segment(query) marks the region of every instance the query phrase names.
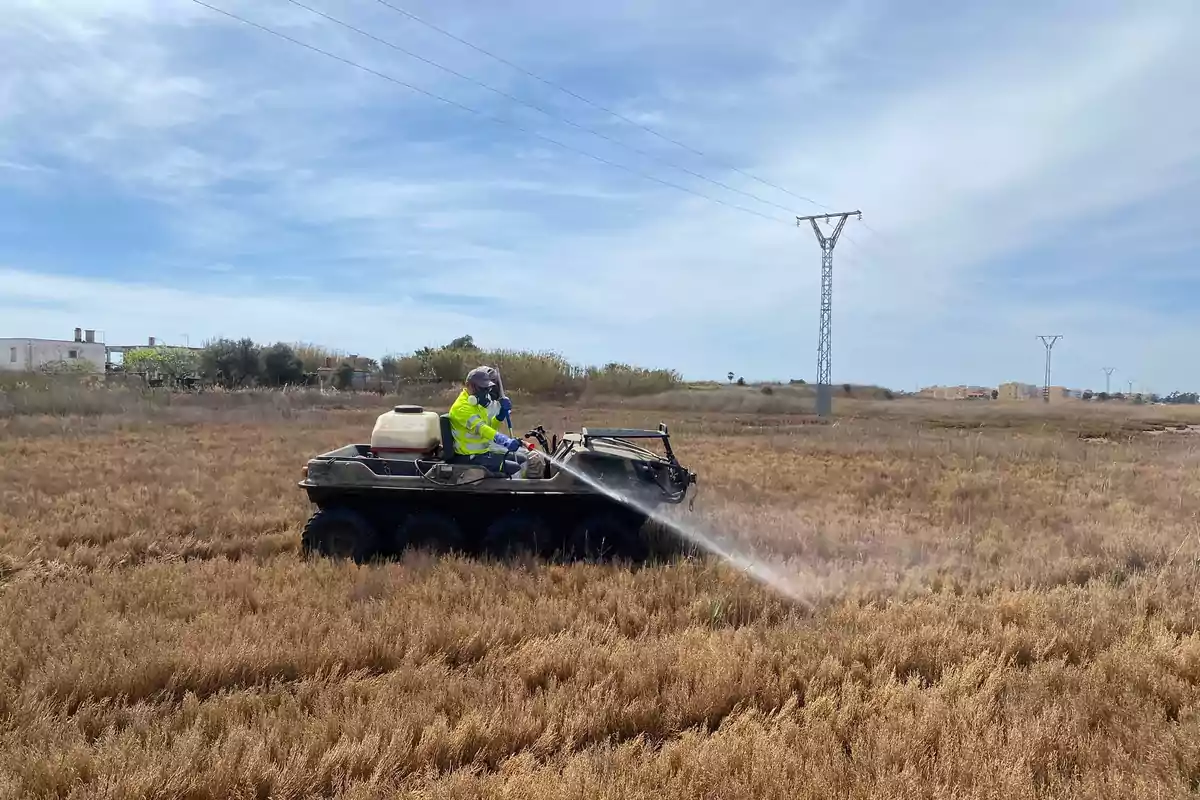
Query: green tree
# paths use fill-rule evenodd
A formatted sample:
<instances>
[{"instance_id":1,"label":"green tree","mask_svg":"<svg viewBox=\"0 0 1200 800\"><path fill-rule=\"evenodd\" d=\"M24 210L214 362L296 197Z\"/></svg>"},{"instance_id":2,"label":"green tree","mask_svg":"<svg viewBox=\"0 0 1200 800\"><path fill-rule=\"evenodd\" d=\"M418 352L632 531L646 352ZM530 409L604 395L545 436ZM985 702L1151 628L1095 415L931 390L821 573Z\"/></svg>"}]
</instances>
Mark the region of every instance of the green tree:
<instances>
[{"instance_id":1,"label":"green tree","mask_svg":"<svg viewBox=\"0 0 1200 800\"><path fill-rule=\"evenodd\" d=\"M344 363L340 365L335 374L335 387L341 390L348 390L353 388L353 381L355 374L354 366L348 363Z\"/></svg>"},{"instance_id":2,"label":"green tree","mask_svg":"<svg viewBox=\"0 0 1200 800\"><path fill-rule=\"evenodd\" d=\"M262 353L262 377L265 384L274 387L303 384L305 376L304 364L293 348L285 343L276 343Z\"/></svg>"},{"instance_id":3,"label":"green tree","mask_svg":"<svg viewBox=\"0 0 1200 800\"><path fill-rule=\"evenodd\" d=\"M453 340L444 348L450 350L457 350L478 352L480 349L473 341L473 337L469 335L464 335Z\"/></svg>"},{"instance_id":4,"label":"green tree","mask_svg":"<svg viewBox=\"0 0 1200 800\"><path fill-rule=\"evenodd\" d=\"M380 370L384 376L389 379L395 379L400 376L402 365L402 358L391 354L383 356L380 362Z\"/></svg>"},{"instance_id":5,"label":"green tree","mask_svg":"<svg viewBox=\"0 0 1200 800\"><path fill-rule=\"evenodd\" d=\"M221 339L209 343L202 352L200 359L201 373L208 379L227 388L243 387L255 384L262 375L261 348L252 339L243 338L239 340Z\"/></svg>"}]
</instances>

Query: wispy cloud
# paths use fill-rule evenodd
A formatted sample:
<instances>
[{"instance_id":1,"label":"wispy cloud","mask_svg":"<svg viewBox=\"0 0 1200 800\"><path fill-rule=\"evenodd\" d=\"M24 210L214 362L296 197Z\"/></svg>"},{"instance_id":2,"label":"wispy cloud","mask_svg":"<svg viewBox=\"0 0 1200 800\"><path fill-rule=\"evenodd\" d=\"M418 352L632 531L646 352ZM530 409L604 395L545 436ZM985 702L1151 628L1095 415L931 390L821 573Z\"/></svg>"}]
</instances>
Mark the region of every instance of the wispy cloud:
<instances>
[{"instance_id":1,"label":"wispy cloud","mask_svg":"<svg viewBox=\"0 0 1200 800\"><path fill-rule=\"evenodd\" d=\"M774 223L706 201L484 120L233 22L190 1L18 2L0 39L7 68L0 80L0 206L17 236L0 245L0 321L16 335L54 335L82 323L135 339L185 323L193 339L219 333L309 339L375 353L440 341L468 332L499 345L561 348L574 358L679 366L692 375L811 377L816 347L819 254L810 230L795 227L786 213L637 155L328 23L284 1L212 0L215 5L564 143L680 186L779 218ZM1039 325L1062 326L1061 378L1092 382L1101 360L1143 364L1144 380L1182 385L1194 380L1165 349L1183 347L1196 327L1185 308L1121 290L1121 264L1134 263L1168 296L1189 290L1197 244L1192 225L1156 223L1200 196L1200 55L1200 8L1185 0L1130 4L1057 1L1017 14L981 6L913 12L866 0L834 7L750 1L728 9L684 1L664 9L630 1L584 8L518 2L501 9L393 2L706 154L707 160L551 89L368 0L304 0L321 10L658 157L803 214L818 208L720 165L727 163L838 210L863 208L836 252L834 379L892 383L1037 378ZM386 340L325 317L332 310L397 321ZM142 233L113 241L78 217L102 205L110 226ZM1137 343L1107 333L1118 317ZM60 310L31 305L60 297Z\"/></svg>"}]
</instances>

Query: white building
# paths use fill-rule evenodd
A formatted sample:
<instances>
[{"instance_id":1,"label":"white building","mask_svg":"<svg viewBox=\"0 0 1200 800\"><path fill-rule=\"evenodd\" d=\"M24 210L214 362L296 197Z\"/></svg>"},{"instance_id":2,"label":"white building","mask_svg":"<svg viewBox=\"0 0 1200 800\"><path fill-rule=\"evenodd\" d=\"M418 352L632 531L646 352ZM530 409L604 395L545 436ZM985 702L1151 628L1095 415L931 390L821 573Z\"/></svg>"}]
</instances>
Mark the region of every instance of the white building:
<instances>
[{"instance_id":1,"label":"white building","mask_svg":"<svg viewBox=\"0 0 1200 800\"><path fill-rule=\"evenodd\" d=\"M93 372L104 373L107 356L105 343L95 341L95 331L75 328L73 340L36 339L26 338L0 338L0 371L13 372L36 371L47 365L61 361L73 365L86 365Z\"/></svg>"}]
</instances>

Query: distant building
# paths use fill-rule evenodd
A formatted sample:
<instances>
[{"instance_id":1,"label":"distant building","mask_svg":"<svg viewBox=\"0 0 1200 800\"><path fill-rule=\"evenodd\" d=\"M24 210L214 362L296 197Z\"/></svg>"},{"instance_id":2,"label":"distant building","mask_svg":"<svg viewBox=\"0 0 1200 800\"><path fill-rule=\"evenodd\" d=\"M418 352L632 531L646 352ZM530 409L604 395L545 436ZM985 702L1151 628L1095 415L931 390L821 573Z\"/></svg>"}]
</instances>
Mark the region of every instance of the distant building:
<instances>
[{"instance_id":1,"label":"distant building","mask_svg":"<svg viewBox=\"0 0 1200 800\"><path fill-rule=\"evenodd\" d=\"M1042 386L1026 383L1011 382L1002 384L998 387L999 399L1004 400L1042 400L1045 392ZM1063 386L1050 386L1048 391L1050 402L1069 400L1083 400L1084 391Z\"/></svg>"},{"instance_id":2,"label":"distant building","mask_svg":"<svg viewBox=\"0 0 1200 800\"><path fill-rule=\"evenodd\" d=\"M919 391L918 396L935 399L954 400L972 400L991 399L991 388L979 386L957 385L959 386L936 386L923 388Z\"/></svg>"},{"instance_id":3,"label":"distant building","mask_svg":"<svg viewBox=\"0 0 1200 800\"><path fill-rule=\"evenodd\" d=\"M0 338L0 371L11 372L27 372L40 370L47 366L60 362L98 373L104 372L107 357L105 343L95 341L95 330L75 328L73 340L22 338Z\"/></svg>"},{"instance_id":4,"label":"distant building","mask_svg":"<svg viewBox=\"0 0 1200 800\"><path fill-rule=\"evenodd\" d=\"M1002 383L998 388L999 400L1027 400L1040 398L1042 395L1042 388L1033 384L1014 382Z\"/></svg>"},{"instance_id":5,"label":"distant building","mask_svg":"<svg viewBox=\"0 0 1200 800\"><path fill-rule=\"evenodd\" d=\"M1051 386L1049 389L1049 397L1051 402L1070 400L1078 400L1082 398L1082 391L1070 389L1063 386Z\"/></svg>"},{"instance_id":6,"label":"distant building","mask_svg":"<svg viewBox=\"0 0 1200 800\"><path fill-rule=\"evenodd\" d=\"M380 380L379 376L373 374L371 359L366 357L353 354L342 358L326 356L323 366L318 367L316 371L318 384L321 388L336 388L339 374L347 364L352 368L349 388L361 390L377 388Z\"/></svg>"}]
</instances>

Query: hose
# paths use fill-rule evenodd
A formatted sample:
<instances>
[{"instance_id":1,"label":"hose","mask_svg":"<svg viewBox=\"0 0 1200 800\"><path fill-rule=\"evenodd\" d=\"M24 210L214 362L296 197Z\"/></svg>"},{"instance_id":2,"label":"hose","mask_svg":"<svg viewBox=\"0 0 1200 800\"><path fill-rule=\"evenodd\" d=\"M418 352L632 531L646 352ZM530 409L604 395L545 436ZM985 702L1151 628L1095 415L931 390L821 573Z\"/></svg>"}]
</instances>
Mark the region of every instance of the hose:
<instances>
[{"instance_id":1,"label":"hose","mask_svg":"<svg viewBox=\"0 0 1200 800\"><path fill-rule=\"evenodd\" d=\"M494 368L496 373L497 383L499 388L502 399L506 394L501 373L498 368ZM511 409L506 420L509 436L512 437L513 431L513 426L511 418Z\"/></svg>"}]
</instances>

